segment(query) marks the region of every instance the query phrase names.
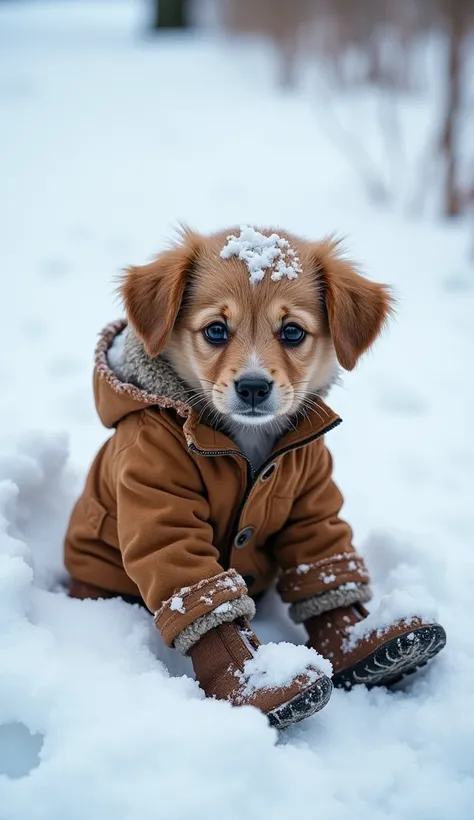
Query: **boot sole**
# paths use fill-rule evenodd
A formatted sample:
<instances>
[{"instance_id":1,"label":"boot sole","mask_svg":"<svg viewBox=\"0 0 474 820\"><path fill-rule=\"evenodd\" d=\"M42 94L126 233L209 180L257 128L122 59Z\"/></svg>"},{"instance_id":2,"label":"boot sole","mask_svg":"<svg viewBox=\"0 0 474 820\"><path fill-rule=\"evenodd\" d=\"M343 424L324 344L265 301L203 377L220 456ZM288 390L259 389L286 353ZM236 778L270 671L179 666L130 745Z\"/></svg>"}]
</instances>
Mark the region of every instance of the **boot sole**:
<instances>
[{"instance_id":1,"label":"boot sole","mask_svg":"<svg viewBox=\"0 0 474 820\"><path fill-rule=\"evenodd\" d=\"M368 688L381 685L391 686L426 664L443 649L446 643L446 634L444 628L437 624L417 628L405 635L392 639L377 649L361 661L333 676L333 685L338 688L344 688L349 690L355 685L363 684Z\"/></svg>"},{"instance_id":2,"label":"boot sole","mask_svg":"<svg viewBox=\"0 0 474 820\"><path fill-rule=\"evenodd\" d=\"M293 724L301 721L322 709L328 702L331 696L333 685L331 679L323 675L312 687L299 694L289 701L267 713L268 718L271 726L280 730L284 729Z\"/></svg>"}]
</instances>

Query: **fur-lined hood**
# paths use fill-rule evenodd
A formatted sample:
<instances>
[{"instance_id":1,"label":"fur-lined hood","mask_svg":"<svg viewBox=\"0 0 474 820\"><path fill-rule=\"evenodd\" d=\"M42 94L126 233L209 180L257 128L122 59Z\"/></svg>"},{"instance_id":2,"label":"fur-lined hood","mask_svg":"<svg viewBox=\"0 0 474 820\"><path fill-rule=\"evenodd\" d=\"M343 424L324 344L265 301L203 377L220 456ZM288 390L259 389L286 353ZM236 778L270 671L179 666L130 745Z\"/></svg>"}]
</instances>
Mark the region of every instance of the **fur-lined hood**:
<instances>
[{"instance_id":1,"label":"fur-lined hood","mask_svg":"<svg viewBox=\"0 0 474 820\"><path fill-rule=\"evenodd\" d=\"M119 421L132 412L136 412L151 406L173 409L181 416L188 419L192 411L186 401L186 388L168 362L161 355L152 361L146 355L141 344L128 327L125 318L113 322L106 326L100 335L95 354L94 391L96 407L102 422L108 428L114 428ZM145 369L148 362L148 369L153 372L148 374L148 379L139 371ZM155 390L150 389L152 378ZM149 390L144 386L148 380Z\"/></svg>"}]
</instances>

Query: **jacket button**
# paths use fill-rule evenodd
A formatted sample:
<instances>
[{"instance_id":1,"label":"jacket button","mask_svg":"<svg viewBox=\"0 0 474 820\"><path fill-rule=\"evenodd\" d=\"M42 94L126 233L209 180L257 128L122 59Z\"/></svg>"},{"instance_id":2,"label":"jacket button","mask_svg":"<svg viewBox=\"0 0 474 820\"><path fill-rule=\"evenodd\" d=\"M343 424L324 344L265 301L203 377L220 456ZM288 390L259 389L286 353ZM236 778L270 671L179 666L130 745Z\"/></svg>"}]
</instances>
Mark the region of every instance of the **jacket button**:
<instances>
[{"instance_id":1,"label":"jacket button","mask_svg":"<svg viewBox=\"0 0 474 820\"><path fill-rule=\"evenodd\" d=\"M243 548L250 540L254 531L254 527L248 526L237 533L234 540L234 546L238 549Z\"/></svg>"},{"instance_id":2,"label":"jacket button","mask_svg":"<svg viewBox=\"0 0 474 820\"><path fill-rule=\"evenodd\" d=\"M276 468L276 464L272 463L267 467L261 475L261 481L265 481L270 478L273 474Z\"/></svg>"}]
</instances>

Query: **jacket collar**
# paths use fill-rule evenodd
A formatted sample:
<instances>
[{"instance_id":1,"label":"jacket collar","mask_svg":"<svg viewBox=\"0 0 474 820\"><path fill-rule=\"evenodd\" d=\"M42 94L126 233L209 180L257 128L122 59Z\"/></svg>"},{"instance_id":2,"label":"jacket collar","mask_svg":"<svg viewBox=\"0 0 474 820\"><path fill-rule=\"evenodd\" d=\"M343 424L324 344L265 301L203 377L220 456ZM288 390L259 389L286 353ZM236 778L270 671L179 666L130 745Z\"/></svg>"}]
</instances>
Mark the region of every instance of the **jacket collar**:
<instances>
[{"instance_id":1,"label":"jacket collar","mask_svg":"<svg viewBox=\"0 0 474 820\"><path fill-rule=\"evenodd\" d=\"M342 419L327 406L322 400L318 399L317 408L312 410L305 416L298 421L297 425L277 440L267 462L284 452L298 448L323 435L341 423ZM195 451L204 455L217 455L231 452L243 455L234 441L224 433L201 423L193 426L190 418L188 428L189 438L188 445Z\"/></svg>"}]
</instances>

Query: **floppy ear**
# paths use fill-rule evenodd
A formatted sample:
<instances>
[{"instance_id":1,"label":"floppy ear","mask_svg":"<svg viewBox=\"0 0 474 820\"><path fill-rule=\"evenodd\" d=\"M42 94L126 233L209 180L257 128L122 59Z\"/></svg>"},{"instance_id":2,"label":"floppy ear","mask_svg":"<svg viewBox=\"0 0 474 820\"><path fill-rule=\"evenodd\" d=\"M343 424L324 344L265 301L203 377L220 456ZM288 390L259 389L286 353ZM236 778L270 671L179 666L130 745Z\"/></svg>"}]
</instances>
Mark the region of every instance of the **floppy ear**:
<instances>
[{"instance_id":1,"label":"floppy ear","mask_svg":"<svg viewBox=\"0 0 474 820\"><path fill-rule=\"evenodd\" d=\"M372 282L358 274L354 264L338 255L338 241L326 241L312 245L311 253L318 280L323 286L329 329L339 363L345 370L352 370L360 357L372 344L381 331L385 322L393 311L394 301L389 288L385 285Z\"/></svg>"},{"instance_id":2,"label":"floppy ear","mask_svg":"<svg viewBox=\"0 0 474 820\"><path fill-rule=\"evenodd\" d=\"M139 267L130 267L126 269L120 289L127 313L128 320L143 343L149 356L156 357L166 346L180 308L189 273L198 249L198 236L185 232L182 244L163 252L152 263Z\"/></svg>"}]
</instances>

